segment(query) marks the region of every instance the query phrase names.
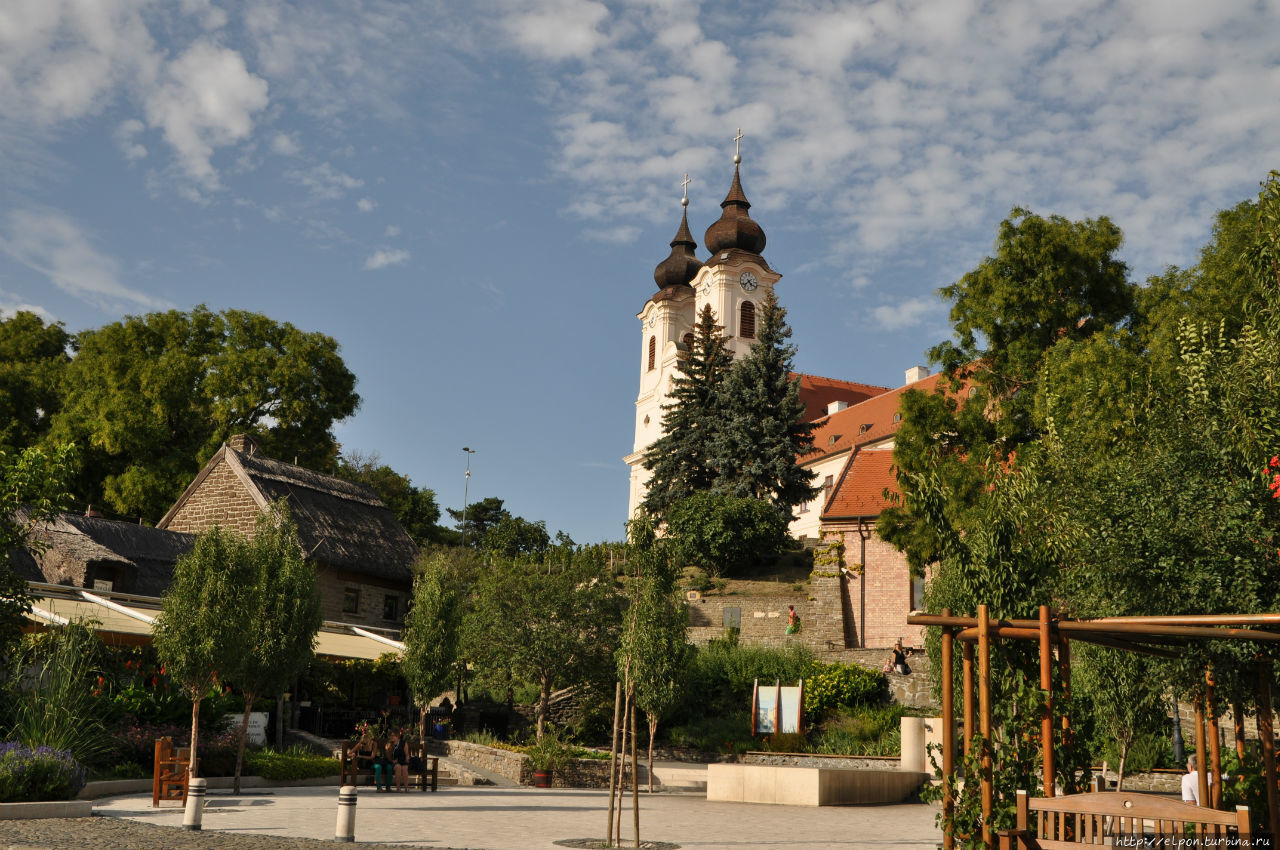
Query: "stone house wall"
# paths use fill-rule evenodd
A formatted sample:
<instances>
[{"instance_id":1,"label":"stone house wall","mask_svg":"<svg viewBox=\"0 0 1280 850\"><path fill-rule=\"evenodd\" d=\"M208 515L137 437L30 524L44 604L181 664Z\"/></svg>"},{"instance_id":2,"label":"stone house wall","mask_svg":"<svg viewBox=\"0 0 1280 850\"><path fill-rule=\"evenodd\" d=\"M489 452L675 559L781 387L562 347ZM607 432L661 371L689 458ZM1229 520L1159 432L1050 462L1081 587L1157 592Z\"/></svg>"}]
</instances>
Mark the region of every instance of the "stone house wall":
<instances>
[{"instance_id":1,"label":"stone house wall","mask_svg":"<svg viewBox=\"0 0 1280 850\"><path fill-rule=\"evenodd\" d=\"M316 563L317 586L320 591L323 616L325 620L384 628L399 629L403 627L407 604L411 594L410 588L403 584L380 580L374 577L342 570L331 565ZM395 617L388 619L383 617L387 597L394 597ZM356 611L345 611L349 591L355 591Z\"/></svg>"},{"instance_id":2,"label":"stone house wall","mask_svg":"<svg viewBox=\"0 0 1280 850\"><path fill-rule=\"evenodd\" d=\"M214 525L246 535L253 534L260 509L242 481L223 459L212 469L198 488L169 521L167 528L173 531L195 533L206 530Z\"/></svg>"}]
</instances>

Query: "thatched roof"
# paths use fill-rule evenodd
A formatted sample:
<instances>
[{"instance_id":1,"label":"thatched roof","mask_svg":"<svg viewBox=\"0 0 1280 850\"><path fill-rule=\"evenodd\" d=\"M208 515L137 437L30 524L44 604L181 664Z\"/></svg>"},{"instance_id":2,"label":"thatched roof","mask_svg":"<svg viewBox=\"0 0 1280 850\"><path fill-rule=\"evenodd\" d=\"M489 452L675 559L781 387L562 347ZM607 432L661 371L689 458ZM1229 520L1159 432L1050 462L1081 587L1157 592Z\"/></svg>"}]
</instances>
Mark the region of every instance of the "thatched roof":
<instances>
[{"instance_id":1,"label":"thatched roof","mask_svg":"<svg viewBox=\"0 0 1280 850\"><path fill-rule=\"evenodd\" d=\"M301 544L309 559L399 582L412 581L411 566L418 554L418 548L391 511L370 488L257 454L249 454L227 448L227 452L240 466L266 501L287 500L298 527Z\"/></svg>"},{"instance_id":2,"label":"thatched roof","mask_svg":"<svg viewBox=\"0 0 1280 850\"><path fill-rule=\"evenodd\" d=\"M146 595L161 595L172 581L174 562L192 548L194 535L96 517L65 513L33 528L32 538L44 546L32 556L28 553L27 568L34 564L40 575L35 580L84 587L90 571L96 566L115 568L127 585L128 592Z\"/></svg>"}]
</instances>

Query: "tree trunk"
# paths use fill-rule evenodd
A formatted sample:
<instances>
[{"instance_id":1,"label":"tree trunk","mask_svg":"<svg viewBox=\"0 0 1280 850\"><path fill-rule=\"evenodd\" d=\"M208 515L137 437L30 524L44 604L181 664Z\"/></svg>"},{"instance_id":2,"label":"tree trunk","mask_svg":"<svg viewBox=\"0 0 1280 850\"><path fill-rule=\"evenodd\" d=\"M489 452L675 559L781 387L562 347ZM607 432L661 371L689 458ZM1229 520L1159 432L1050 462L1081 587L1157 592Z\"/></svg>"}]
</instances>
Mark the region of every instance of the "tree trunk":
<instances>
[{"instance_id":1,"label":"tree trunk","mask_svg":"<svg viewBox=\"0 0 1280 850\"><path fill-rule=\"evenodd\" d=\"M1120 758L1117 773L1117 784L1116 791L1120 793L1123 789L1123 784L1125 773L1125 766L1127 758L1127 754L1129 749L1129 744L1126 742L1121 745Z\"/></svg>"},{"instance_id":2,"label":"tree trunk","mask_svg":"<svg viewBox=\"0 0 1280 850\"><path fill-rule=\"evenodd\" d=\"M622 718L619 770L617 817L614 832L614 846L621 846L621 826L623 807L623 797L625 790L627 760L628 724L629 713L631 709L629 689L624 689L624 700Z\"/></svg>"},{"instance_id":3,"label":"tree trunk","mask_svg":"<svg viewBox=\"0 0 1280 850\"><path fill-rule=\"evenodd\" d=\"M658 716L646 712L646 718L648 722L649 731L648 752L648 773L649 793L653 794L653 756L654 742L658 725Z\"/></svg>"},{"instance_id":4,"label":"tree trunk","mask_svg":"<svg viewBox=\"0 0 1280 850\"><path fill-rule=\"evenodd\" d=\"M634 833L634 848L640 848L640 823L637 764L636 741L636 731L637 725L636 712L637 708L633 699L631 713L631 759L633 767L632 792L633 825Z\"/></svg>"},{"instance_id":5,"label":"tree trunk","mask_svg":"<svg viewBox=\"0 0 1280 850\"><path fill-rule=\"evenodd\" d=\"M193 703L190 748L189 771L189 778L195 778L199 776L198 769L198 725L200 709L201 693L195 689L191 689L191 694Z\"/></svg>"},{"instance_id":6,"label":"tree trunk","mask_svg":"<svg viewBox=\"0 0 1280 850\"><path fill-rule=\"evenodd\" d=\"M541 742L543 738L545 724L549 713L549 701L551 689L551 681L548 675L544 674L541 677L541 689L537 714L536 741Z\"/></svg>"},{"instance_id":7,"label":"tree trunk","mask_svg":"<svg viewBox=\"0 0 1280 850\"><path fill-rule=\"evenodd\" d=\"M245 707L240 726L237 758L233 782L233 794L238 796L241 792L241 779L243 762L247 739L247 732L250 716L256 695L244 693Z\"/></svg>"}]
</instances>

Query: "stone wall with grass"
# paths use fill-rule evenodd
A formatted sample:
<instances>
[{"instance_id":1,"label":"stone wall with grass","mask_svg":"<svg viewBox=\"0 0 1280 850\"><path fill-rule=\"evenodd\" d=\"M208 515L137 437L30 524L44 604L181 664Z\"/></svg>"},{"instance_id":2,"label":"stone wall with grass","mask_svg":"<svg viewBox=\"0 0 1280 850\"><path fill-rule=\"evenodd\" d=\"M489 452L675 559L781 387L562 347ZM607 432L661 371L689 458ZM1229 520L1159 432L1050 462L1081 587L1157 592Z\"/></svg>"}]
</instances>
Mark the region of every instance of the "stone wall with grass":
<instances>
[{"instance_id":1,"label":"stone wall with grass","mask_svg":"<svg viewBox=\"0 0 1280 850\"><path fill-rule=\"evenodd\" d=\"M725 636L727 624L738 622L740 641L745 644L781 647L790 643L805 645L818 656L845 648L845 633L841 576L814 574L801 590L775 595L719 595L705 596L689 602L689 638L692 643L702 645ZM796 635L786 635L789 604L794 605L802 627Z\"/></svg>"}]
</instances>

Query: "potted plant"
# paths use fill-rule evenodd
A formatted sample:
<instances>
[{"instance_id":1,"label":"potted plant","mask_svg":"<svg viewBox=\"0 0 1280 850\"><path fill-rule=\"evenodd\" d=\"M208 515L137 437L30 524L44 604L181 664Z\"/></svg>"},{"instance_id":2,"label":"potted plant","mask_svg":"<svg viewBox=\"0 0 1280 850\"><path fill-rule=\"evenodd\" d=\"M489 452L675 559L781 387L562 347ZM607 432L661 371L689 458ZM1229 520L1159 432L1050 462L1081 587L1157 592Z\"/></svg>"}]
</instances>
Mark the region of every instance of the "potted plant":
<instances>
[{"instance_id":1,"label":"potted plant","mask_svg":"<svg viewBox=\"0 0 1280 850\"><path fill-rule=\"evenodd\" d=\"M572 749L568 743L562 740L557 732L549 728L544 731L542 739L525 748L533 774L533 787L550 788L556 774L562 774L572 754Z\"/></svg>"}]
</instances>

